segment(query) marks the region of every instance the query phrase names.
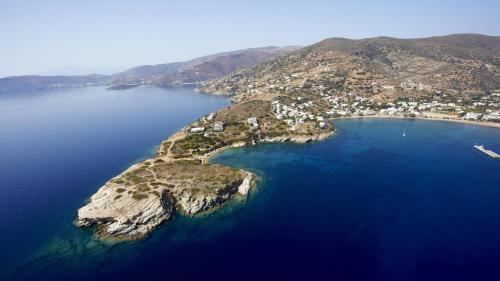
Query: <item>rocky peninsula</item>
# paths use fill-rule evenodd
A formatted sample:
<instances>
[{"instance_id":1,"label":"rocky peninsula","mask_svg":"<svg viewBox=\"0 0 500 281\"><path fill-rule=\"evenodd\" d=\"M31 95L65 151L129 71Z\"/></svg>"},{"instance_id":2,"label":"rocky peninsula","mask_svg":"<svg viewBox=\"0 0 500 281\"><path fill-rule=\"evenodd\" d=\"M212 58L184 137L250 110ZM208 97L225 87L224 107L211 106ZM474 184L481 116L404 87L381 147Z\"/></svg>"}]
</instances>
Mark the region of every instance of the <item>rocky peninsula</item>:
<instances>
[{"instance_id":1,"label":"rocky peninsula","mask_svg":"<svg viewBox=\"0 0 500 281\"><path fill-rule=\"evenodd\" d=\"M233 198L245 198L256 183L256 176L249 171L208 163L209 157L227 148L253 145L263 142L281 142L290 141L302 143L326 138L334 133L334 127L327 123L319 123L314 120L295 125L276 118L272 102L273 96L261 95L241 100L229 107L206 116L189 125L162 142L156 156L132 166L119 175L110 180L94 194L86 205L79 209L76 224L81 227L95 227L95 233L99 238L116 241L135 240L144 238L157 227L173 218L176 213L192 216L217 207Z\"/></svg>"},{"instance_id":2,"label":"rocky peninsula","mask_svg":"<svg viewBox=\"0 0 500 281\"><path fill-rule=\"evenodd\" d=\"M102 237L125 240L142 238L177 212L193 215L213 208L236 196L244 196L255 183L255 176L250 172L207 163L210 156L227 148L238 146L248 146L264 142L304 142L323 139L335 133L331 120L342 118L378 117L389 118L417 118L429 120L441 120L496 127L500 124L500 70L498 62L500 57L499 38L469 34L459 34L450 36L416 39L399 39L382 37L359 40L331 38L253 66L235 71L229 75L203 82L197 91L232 95L233 105L197 120L163 142L156 157L133 166L104 185L78 213L77 225L82 226L97 226L97 234Z\"/></svg>"}]
</instances>

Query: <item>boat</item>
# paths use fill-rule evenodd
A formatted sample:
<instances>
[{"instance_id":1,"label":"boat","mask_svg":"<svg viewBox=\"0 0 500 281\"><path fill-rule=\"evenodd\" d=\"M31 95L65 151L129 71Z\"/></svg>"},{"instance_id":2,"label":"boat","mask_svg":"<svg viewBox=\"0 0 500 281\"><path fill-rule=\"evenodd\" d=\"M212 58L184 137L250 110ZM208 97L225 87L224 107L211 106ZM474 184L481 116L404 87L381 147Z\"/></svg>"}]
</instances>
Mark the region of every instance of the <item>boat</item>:
<instances>
[{"instance_id":1,"label":"boat","mask_svg":"<svg viewBox=\"0 0 500 281\"><path fill-rule=\"evenodd\" d=\"M402 136L405 137L406 133L406 130L404 129Z\"/></svg>"}]
</instances>

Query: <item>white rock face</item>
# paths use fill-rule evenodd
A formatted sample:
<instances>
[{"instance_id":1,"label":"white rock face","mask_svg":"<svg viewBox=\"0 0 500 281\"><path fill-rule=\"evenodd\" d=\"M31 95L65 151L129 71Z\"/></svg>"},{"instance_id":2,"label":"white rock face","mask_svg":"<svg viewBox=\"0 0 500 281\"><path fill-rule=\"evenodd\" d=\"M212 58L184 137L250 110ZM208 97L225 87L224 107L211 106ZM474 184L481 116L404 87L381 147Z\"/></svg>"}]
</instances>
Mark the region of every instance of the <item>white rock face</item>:
<instances>
[{"instance_id":1,"label":"white rock face","mask_svg":"<svg viewBox=\"0 0 500 281\"><path fill-rule=\"evenodd\" d=\"M301 135L287 136L267 137L260 140L258 141L264 143L286 142L305 143L313 141L321 140L325 139L329 137L335 133L334 131L328 131L330 132L321 133L313 135Z\"/></svg>"},{"instance_id":2,"label":"white rock face","mask_svg":"<svg viewBox=\"0 0 500 281\"><path fill-rule=\"evenodd\" d=\"M251 172L240 171L228 181L209 182L213 174L205 175L211 187L190 184L186 185L177 183L177 185L164 183L155 187L153 193L140 192L144 197L134 197L133 188L122 183L117 183L117 179L123 179L127 177L125 173L121 178L115 178L102 187L90 198L90 202L78 210L77 226L86 227L98 225L97 234L104 238L110 238L114 240L131 240L143 238L158 226L172 218L175 211L180 211L188 215L194 215L214 207L228 200L235 194L247 195L253 183L254 176ZM189 166L203 169L207 168L200 166ZM158 179L158 175L155 175L154 179Z\"/></svg>"},{"instance_id":3,"label":"white rock face","mask_svg":"<svg viewBox=\"0 0 500 281\"><path fill-rule=\"evenodd\" d=\"M113 236L118 237L122 235L130 237L142 238L157 226L171 218L173 213L173 201L171 196L165 191L161 193L160 197L156 196L150 196L140 200L119 198L115 199L120 194L115 191L116 187L111 185L104 185L97 193L92 196L90 202L85 206L78 210L78 215L77 226L85 226L100 225L102 228L101 234L105 236Z\"/></svg>"},{"instance_id":4,"label":"white rock face","mask_svg":"<svg viewBox=\"0 0 500 281\"><path fill-rule=\"evenodd\" d=\"M184 192L177 196L177 203L184 213L191 215L198 213L213 207L218 203L219 199L215 194L199 195L188 192Z\"/></svg>"},{"instance_id":5,"label":"white rock face","mask_svg":"<svg viewBox=\"0 0 500 281\"><path fill-rule=\"evenodd\" d=\"M254 177L253 174L247 172L247 176L246 176L241 184L238 188L238 193L240 193L242 195L247 195L252 186L253 181Z\"/></svg>"},{"instance_id":6,"label":"white rock face","mask_svg":"<svg viewBox=\"0 0 500 281\"><path fill-rule=\"evenodd\" d=\"M230 199L233 194L238 193L242 195L247 195L250 188L251 188L253 181L253 174L245 171L245 177L241 180L232 182L225 185L220 185L211 192L207 193L193 192L192 189L188 190L183 190L178 193L173 192L173 195L176 199L176 203L183 212L188 215L193 215L209 209Z\"/></svg>"}]
</instances>

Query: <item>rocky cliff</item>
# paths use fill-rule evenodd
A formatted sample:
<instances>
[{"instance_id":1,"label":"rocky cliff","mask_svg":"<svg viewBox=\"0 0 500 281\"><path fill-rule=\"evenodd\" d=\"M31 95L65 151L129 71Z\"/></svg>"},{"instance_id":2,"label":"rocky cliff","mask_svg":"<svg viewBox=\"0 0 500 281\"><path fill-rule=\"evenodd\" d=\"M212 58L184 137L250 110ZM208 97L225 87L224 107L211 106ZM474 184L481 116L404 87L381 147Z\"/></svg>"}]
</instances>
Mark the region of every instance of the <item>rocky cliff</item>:
<instances>
[{"instance_id":1,"label":"rocky cliff","mask_svg":"<svg viewBox=\"0 0 500 281\"><path fill-rule=\"evenodd\" d=\"M120 175L109 181L93 195L87 205L78 210L77 225L83 227L97 226L96 234L100 237L115 240L131 240L143 238L159 225L169 220L178 212L188 215L194 215L215 207L230 199L235 195L246 196L254 183L254 175L248 172L218 165L207 164L203 165L184 163L168 163L158 157L133 166Z\"/></svg>"}]
</instances>

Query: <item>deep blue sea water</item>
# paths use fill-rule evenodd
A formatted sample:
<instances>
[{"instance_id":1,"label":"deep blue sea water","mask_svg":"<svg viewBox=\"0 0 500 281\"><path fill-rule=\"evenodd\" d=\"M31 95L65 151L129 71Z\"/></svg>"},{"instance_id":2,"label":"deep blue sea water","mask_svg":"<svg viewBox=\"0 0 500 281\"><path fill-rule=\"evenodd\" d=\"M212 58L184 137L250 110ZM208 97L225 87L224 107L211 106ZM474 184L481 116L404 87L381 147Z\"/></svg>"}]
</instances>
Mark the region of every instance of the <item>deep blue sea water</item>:
<instances>
[{"instance_id":1,"label":"deep blue sea water","mask_svg":"<svg viewBox=\"0 0 500 281\"><path fill-rule=\"evenodd\" d=\"M107 180L133 163L152 154L161 140L203 114L228 105L228 100L194 93L189 89L138 88L120 92L107 92L99 87L0 99L0 250L0 279L25 280L167 280L346 280L500 280L500 161L486 156L471 148L476 142L500 152L500 130L469 125L441 122L401 120L337 120L338 134L326 141L308 144L270 144L225 151L211 161L252 170L261 176L261 181L246 202L233 202L212 214L194 218L179 216L156 231L147 240L113 245L92 240L90 231L75 228L72 224L77 208Z\"/></svg>"}]
</instances>

